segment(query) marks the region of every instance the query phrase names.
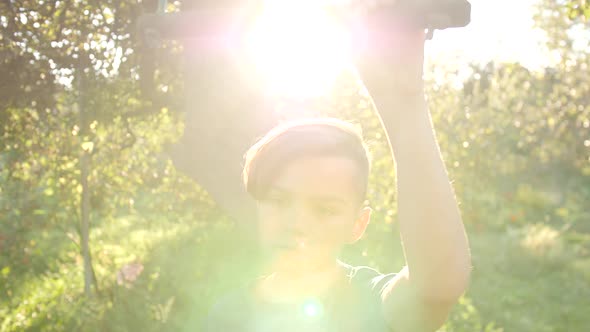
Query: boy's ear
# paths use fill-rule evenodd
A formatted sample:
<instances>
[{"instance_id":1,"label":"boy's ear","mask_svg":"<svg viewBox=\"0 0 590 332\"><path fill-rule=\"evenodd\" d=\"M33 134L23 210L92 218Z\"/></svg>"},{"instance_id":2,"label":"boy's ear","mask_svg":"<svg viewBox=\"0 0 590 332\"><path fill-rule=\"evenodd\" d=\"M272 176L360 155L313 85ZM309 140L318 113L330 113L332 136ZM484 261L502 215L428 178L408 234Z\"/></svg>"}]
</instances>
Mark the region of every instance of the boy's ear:
<instances>
[{"instance_id":1,"label":"boy's ear","mask_svg":"<svg viewBox=\"0 0 590 332\"><path fill-rule=\"evenodd\" d=\"M350 244L354 243L360 239L364 233L369 223L372 210L370 207L364 207L360 212L357 218L354 223L350 241Z\"/></svg>"}]
</instances>

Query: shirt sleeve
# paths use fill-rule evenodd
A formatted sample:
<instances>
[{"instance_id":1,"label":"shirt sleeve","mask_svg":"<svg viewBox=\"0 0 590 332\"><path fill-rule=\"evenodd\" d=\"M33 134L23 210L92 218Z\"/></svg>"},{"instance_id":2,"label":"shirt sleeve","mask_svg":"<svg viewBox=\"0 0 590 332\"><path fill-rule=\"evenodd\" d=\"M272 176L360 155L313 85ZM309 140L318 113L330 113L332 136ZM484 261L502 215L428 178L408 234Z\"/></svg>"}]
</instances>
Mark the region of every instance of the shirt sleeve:
<instances>
[{"instance_id":1,"label":"shirt sleeve","mask_svg":"<svg viewBox=\"0 0 590 332\"><path fill-rule=\"evenodd\" d=\"M384 274L371 267L365 266L350 266L349 273L350 282L359 293L359 298L362 304L359 309L363 312L361 320L363 321L362 326L365 326L364 330L371 331L385 331L392 332L385 319L382 312L382 294L384 290L395 277L398 273L392 273Z\"/></svg>"},{"instance_id":2,"label":"shirt sleeve","mask_svg":"<svg viewBox=\"0 0 590 332\"><path fill-rule=\"evenodd\" d=\"M368 287L372 293L380 297L383 291L389 283L393 280L397 273L382 274L377 270L373 268L366 266L357 266L352 268L349 276L352 283L358 285L362 287Z\"/></svg>"}]
</instances>

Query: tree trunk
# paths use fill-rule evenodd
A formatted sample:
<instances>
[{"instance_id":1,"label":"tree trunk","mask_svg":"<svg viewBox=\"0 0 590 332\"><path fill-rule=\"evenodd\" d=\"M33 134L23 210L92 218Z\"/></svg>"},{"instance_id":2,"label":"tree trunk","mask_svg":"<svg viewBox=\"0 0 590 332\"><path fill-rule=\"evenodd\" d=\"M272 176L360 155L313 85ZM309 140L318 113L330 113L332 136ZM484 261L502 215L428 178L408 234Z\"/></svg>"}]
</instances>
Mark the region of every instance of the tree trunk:
<instances>
[{"instance_id":1,"label":"tree trunk","mask_svg":"<svg viewBox=\"0 0 590 332\"><path fill-rule=\"evenodd\" d=\"M90 163L90 151L86 149L81 149L80 160L80 183L82 187L80 205L81 213L80 226L81 246L84 268L84 294L89 297L92 296L91 287L93 283L93 271L89 247L89 225L90 203L90 196L88 182L88 178ZM79 95L78 105L80 129L79 137L80 143L80 148L86 137L88 129L88 122L87 111L85 101L85 83L84 72L80 66L78 69L78 97Z\"/></svg>"}]
</instances>

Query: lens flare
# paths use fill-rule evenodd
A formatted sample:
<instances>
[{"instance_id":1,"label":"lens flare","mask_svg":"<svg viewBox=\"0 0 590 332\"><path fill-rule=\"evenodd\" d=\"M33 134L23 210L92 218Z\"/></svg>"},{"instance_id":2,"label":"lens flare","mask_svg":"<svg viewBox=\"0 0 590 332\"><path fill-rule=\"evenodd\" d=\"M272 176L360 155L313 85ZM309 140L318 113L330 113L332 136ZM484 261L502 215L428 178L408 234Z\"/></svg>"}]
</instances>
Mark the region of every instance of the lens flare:
<instances>
[{"instance_id":1,"label":"lens flare","mask_svg":"<svg viewBox=\"0 0 590 332\"><path fill-rule=\"evenodd\" d=\"M315 318L322 316L323 312L323 307L322 302L315 298L310 298L305 301L303 305L303 312L306 317Z\"/></svg>"},{"instance_id":2,"label":"lens flare","mask_svg":"<svg viewBox=\"0 0 590 332\"><path fill-rule=\"evenodd\" d=\"M350 66L348 35L324 12L320 6L312 1L276 1L267 1L265 8L247 37L247 48L258 73L262 78L271 94L289 97L311 97L325 94L331 87L333 82L341 72Z\"/></svg>"}]
</instances>

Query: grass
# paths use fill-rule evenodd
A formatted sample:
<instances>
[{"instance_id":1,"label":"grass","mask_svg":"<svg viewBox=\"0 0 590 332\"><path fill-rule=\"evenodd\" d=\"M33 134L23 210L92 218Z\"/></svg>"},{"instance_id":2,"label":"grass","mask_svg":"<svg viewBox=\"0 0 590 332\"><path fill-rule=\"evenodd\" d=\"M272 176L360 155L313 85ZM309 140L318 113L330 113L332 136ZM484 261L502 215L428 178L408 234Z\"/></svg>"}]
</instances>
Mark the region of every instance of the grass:
<instances>
[{"instance_id":1,"label":"grass","mask_svg":"<svg viewBox=\"0 0 590 332\"><path fill-rule=\"evenodd\" d=\"M233 282L236 267L217 267L214 263L222 257L234 262L241 261L232 258L225 228L203 228L197 224L171 223L163 219L156 223L143 224L141 220L121 217L94 229L93 237L96 269L105 291L111 290L115 297L98 299L99 314L91 312L82 320L91 319L98 330L178 330L187 324L198 327L210 302ZM468 229L474 266L471 288L456 307L442 332L469 332L478 331L491 332L524 331L548 332L553 331L585 331L590 324L588 309L590 294L590 234L579 230L561 230L546 224L526 224L500 230ZM10 326L28 326L27 330L66 330L68 318L27 320L23 325L15 324L17 313L44 315L43 311L64 316L72 302L85 307L80 290L70 289L59 294L54 293L71 281L73 270L80 276L81 261L72 259L53 273L51 279L38 274L35 279L28 278L19 297L29 302L2 312L15 315L12 320L0 325L2 331L14 331ZM141 261L146 268L132 289L126 289L115 284L115 272L124 262ZM361 258L368 262L393 251L399 251L395 234L379 231L372 234L369 242L378 243L379 250ZM400 256L393 258L395 264L401 264ZM37 324L53 324L50 329ZM62 320L64 328L54 325ZM209 218L220 218L212 212ZM64 302L64 296L74 297ZM91 322L79 322L84 325Z\"/></svg>"},{"instance_id":2,"label":"grass","mask_svg":"<svg viewBox=\"0 0 590 332\"><path fill-rule=\"evenodd\" d=\"M529 225L502 232L471 232L470 238L474 268L471 288L466 295L470 298L485 322L494 322L505 331L586 331L590 323L588 307L590 298L590 234L560 232L546 225Z\"/></svg>"}]
</instances>

